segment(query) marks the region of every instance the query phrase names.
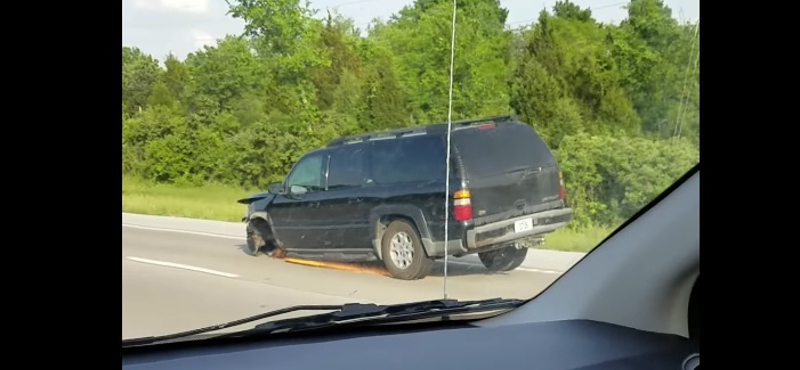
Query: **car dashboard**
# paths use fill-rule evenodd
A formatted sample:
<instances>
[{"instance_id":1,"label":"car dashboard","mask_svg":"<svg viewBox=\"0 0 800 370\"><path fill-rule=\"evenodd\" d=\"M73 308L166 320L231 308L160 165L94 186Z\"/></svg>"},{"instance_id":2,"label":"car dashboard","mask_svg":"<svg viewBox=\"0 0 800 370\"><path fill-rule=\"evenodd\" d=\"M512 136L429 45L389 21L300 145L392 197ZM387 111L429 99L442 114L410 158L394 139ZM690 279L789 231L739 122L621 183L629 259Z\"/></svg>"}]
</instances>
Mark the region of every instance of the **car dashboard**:
<instances>
[{"instance_id":1,"label":"car dashboard","mask_svg":"<svg viewBox=\"0 0 800 370\"><path fill-rule=\"evenodd\" d=\"M322 368L355 370L392 369L439 369L484 370L499 367L544 370L699 370L699 342L677 335L653 333L606 323L584 320L546 321L488 328L466 325L437 330L419 330L396 332L376 328L372 331L311 337L282 338L244 343L208 343L196 342L189 346L159 349L149 352L139 350L123 351L123 369L138 370L201 370L222 369L239 370L272 369L315 370Z\"/></svg>"}]
</instances>

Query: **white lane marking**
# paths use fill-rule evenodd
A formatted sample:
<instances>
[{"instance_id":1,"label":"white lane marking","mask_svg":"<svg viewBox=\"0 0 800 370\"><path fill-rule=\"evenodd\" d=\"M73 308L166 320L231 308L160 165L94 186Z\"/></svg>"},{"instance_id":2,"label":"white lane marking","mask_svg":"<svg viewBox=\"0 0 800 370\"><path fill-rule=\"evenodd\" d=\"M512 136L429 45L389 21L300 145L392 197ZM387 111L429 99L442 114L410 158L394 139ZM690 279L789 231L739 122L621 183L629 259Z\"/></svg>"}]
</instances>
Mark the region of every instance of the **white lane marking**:
<instances>
[{"instance_id":1,"label":"white lane marking","mask_svg":"<svg viewBox=\"0 0 800 370\"><path fill-rule=\"evenodd\" d=\"M177 229L161 228L145 226L138 225L132 224L127 224L123 223L122 226L125 227L141 229L145 230L149 230L171 232L189 234L205 236L221 238L236 240L246 240L246 237L237 237L226 235L217 234L195 231L183 230Z\"/></svg>"},{"instance_id":2,"label":"white lane marking","mask_svg":"<svg viewBox=\"0 0 800 370\"><path fill-rule=\"evenodd\" d=\"M516 269L524 271L541 273L548 274L563 274L563 272L551 270L545 270L530 268L525 268L521 267Z\"/></svg>"},{"instance_id":3,"label":"white lane marking","mask_svg":"<svg viewBox=\"0 0 800 370\"><path fill-rule=\"evenodd\" d=\"M562 272L551 270L544 270L532 268L519 267L514 271L518 270L522 271L542 273L551 274L562 274ZM456 264L474 267L483 267L481 265L474 263L455 261L451 261L453 260L447 262L451 264Z\"/></svg>"},{"instance_id":4,"label":"white lane marking","mask_svg":"<svg viewBox=\"0 0 800 370\"><path fill-rule=\"evenodd\" d=\"M130 224L122 224L123 227L138 228L138 229L160 231L180 233L196 235L238 240L246 240L246 237L236 237L225 235L186 230L162 228L153 227ZM563 272L551 270L545 270L532 268L520 267L515 270L549 274L562 274ZM474 263L464 262L449 260L448 263L470 266L481 267L482 265Z\"/></svg>"},{"instance_id":5,"label":"white lane marking","mask_svg":"<svg viewBox=\"0 0 800 370\"><path fill-rule=\"evenodd\" d=\"M146 259L137 257L127 256L126 259L137 262L168 267L210 274L225 277L232 278L236 278L240 276L236 274L229 273L187 265L168 262Z\"/></svg>"},{"instance_id":6,"label":"white lane marking","mask_svg":"<svg viewBox=\"0 0 800 370\"><path fill-rule=\"evenodd\" d=\"M530 272L534 272L548 274L563 274L563 272L551 270L545 270L530 268L529 268L520 267L515 270L518 270Z\"/></svg>"}]
</instances>

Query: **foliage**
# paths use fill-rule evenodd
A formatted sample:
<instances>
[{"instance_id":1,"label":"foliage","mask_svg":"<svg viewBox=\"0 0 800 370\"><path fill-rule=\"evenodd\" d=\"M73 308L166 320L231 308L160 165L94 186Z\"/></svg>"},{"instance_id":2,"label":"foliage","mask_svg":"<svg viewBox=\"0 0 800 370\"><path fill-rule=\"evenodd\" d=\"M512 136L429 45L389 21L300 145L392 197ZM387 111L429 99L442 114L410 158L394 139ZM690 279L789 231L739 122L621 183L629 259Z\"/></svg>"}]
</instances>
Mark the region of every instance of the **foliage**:
<instances>
[{"instance_id":1,"label":"foliage","mask_svg":"<svg viewBox=\"0 0 800 370\"><path fill-rule=\"evenodd\" d=\"M447 115L452 2L441 0L417 0L385 22L378 22L363 36L350 20L332 12L321 16L298 0L229 0L229 14L246 22L243 35L228 36L181 59L168 54L162 63L136 48L123 47L122 83L123 87L123 172L142 181L178 186L224 184L246 189L261 188L282 178L300 155L339 135L444 121ZM543 11L536 22L513 32L505 27L507 12L497 0L458 1L453 119L515 112L541 134L555 152L564 175L568 199L577 212L573 228L612 227L633 214L699 161L699 25L678 23L661 0L632 0L628 5L628 17L618 25L599 24L590 11L567 1L558 1L551 11Z\"/></svg>"}]
</instances>

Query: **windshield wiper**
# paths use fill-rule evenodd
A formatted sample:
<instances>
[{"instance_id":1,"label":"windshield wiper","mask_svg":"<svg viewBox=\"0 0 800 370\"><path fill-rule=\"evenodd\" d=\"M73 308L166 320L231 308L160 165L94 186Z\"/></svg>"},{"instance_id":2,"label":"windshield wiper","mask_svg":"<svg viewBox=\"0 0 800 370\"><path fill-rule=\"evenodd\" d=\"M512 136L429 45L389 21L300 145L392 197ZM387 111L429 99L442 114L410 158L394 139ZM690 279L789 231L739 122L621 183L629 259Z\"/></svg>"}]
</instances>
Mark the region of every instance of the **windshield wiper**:
<instances>
[{"instance_id":1,"label":"windshield wiper","mask_svg":"<svg viewBox=\"0 0 800 370\"><path fill-rule=\"evenodd\" d=\"M122 348L159 343L190 337L252 322L279 315L297 311L312 310L333 312L274 321L257 325L251 329L223 334L216 337L245 336L256 334L268 334L282 332L318 329L337 325L363 323L384 323L435 317L444 317L454 314L488 311L515 308L524 303L524 300L495 298L486 300L462 301L447 299L388 305L365 304L355 303L340 305L311 305L295 306L269 312L238 320L212 326L169 335L138 338L122 340Z\"/></svg>"},{"instance_id":2,"label":"windshield wiper","mask_svg":"<svg viewBox=\"0 0 800 370\"><path fill-rule=\"evenodd\" d=\"M264 313L245 318L207 327L190 330L173 334L158 336L152 336L128 339L123 339L122 344L123 348L173 340L175 339L184 338L237 326L275 316L298 311L325 311L340 310L342 305L298 305Z\"/></svg>"},{"instance_id":3,"label":"windshield wiper","mask_svg":"<svg viewBox=\"0 0 800 370\"><path fill-rule=\"evenodd\" d=\"M389 305L361 304L348 304L342 305L340 310L334 312L297 318L288 319L264 323L243 332L230 334L270 333L316 329L337 325L356 323L394 322L431 317L438 317L461 313L466 313L515 308L523 303L523 300L494 298L493 299L469 301L447 300L438 300Z\"/></svg>"}]
</instances>

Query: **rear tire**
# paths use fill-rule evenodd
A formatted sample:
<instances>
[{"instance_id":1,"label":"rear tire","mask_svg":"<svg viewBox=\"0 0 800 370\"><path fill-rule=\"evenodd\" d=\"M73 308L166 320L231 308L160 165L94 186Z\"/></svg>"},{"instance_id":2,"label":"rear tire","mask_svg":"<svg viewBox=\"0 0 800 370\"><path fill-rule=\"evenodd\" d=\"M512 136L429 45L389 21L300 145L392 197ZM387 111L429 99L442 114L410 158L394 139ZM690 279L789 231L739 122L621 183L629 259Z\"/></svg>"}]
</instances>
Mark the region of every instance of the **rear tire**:
<instances>
[{"instance_id":1,"label":"rear tire","mask_svg":"<svg viewBox=\"0 0 800 370\"><path fill-rule=\"evenodd\" d=\"M383 262L392 277L402 280L413 280L422 279L430 273L434 262L427 256L418 233L414 226L407 222L402 220L398 220L390 223L384 232L381 242L381 249Z\"/></svg>"},{"instance_id":2,"label":"rear tire","mask_svg":"<svg viewBox=\"0 0 800 370\"><path fill-rule=\"evenodd\" d=\"M525 247L518 249L512 245L499 249L481 253L478 254L480 260L487 269L493 272L502 272L511 271L519 267L525 260L529 248Z\"/></svg>"}]
</instances>

